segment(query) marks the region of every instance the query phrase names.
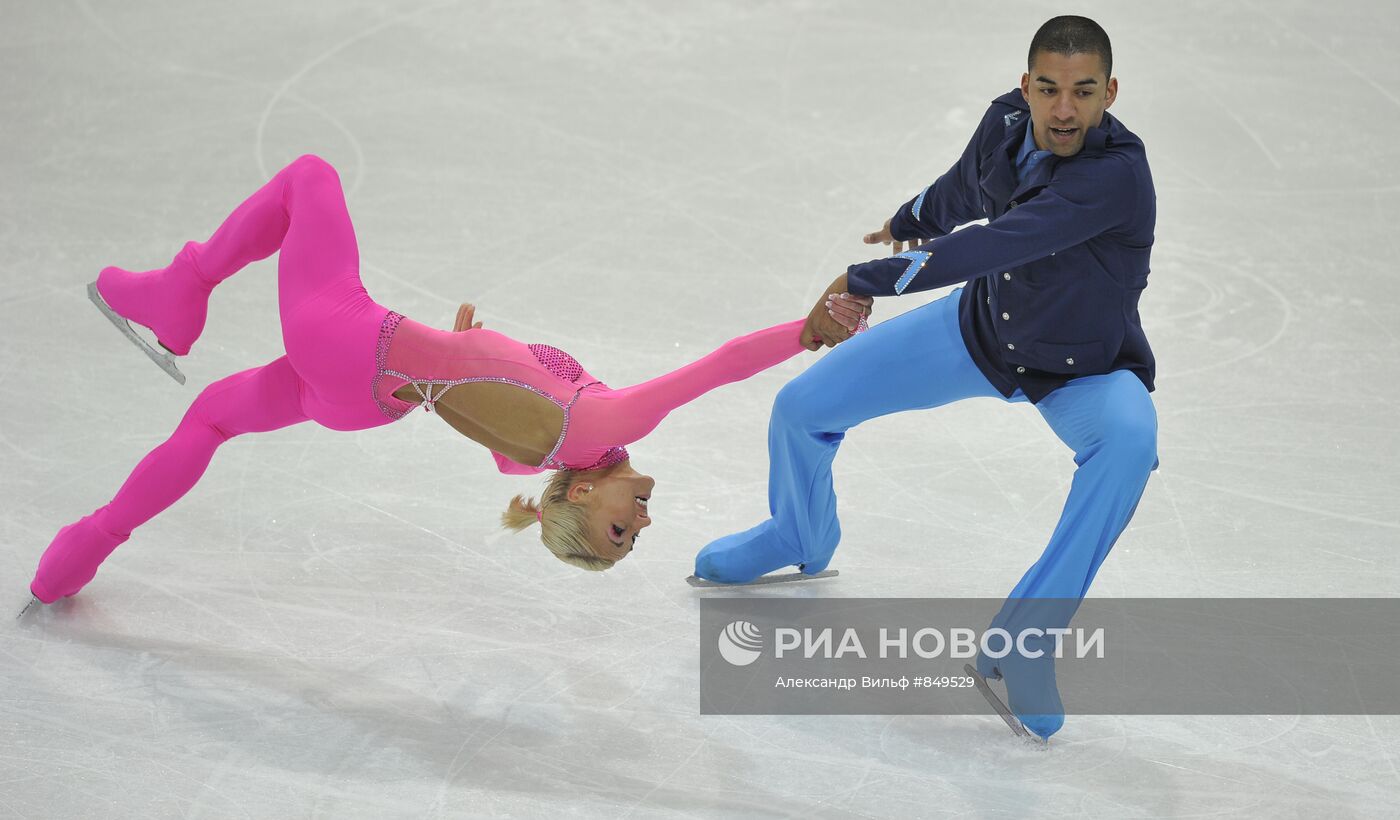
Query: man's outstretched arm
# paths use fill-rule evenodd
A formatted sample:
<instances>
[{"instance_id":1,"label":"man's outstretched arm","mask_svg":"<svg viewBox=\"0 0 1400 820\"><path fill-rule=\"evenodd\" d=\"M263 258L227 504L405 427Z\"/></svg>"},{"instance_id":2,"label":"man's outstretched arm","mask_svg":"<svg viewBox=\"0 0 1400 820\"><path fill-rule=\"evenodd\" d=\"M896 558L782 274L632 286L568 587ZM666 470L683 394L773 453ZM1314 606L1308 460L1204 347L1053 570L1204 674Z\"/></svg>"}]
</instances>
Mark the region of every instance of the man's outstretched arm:
<instances>
[{"instance_id":1,"label":"man's outstretched arm","mask_svg":"<svg viewBox=\"0 0 1400 820\"><path fill-rule=\"evenodd\" d=\"M881 296L917 292L954 284L1018 266L1078 244L1132 221L1136 180L1130 166L1107 157L1058 174L1048 187L1019 207L985 225L969 227L954 234L938 237L901 255L849 266L847 273L848 291L854 294Z\"/></svg>"}]
</instances>

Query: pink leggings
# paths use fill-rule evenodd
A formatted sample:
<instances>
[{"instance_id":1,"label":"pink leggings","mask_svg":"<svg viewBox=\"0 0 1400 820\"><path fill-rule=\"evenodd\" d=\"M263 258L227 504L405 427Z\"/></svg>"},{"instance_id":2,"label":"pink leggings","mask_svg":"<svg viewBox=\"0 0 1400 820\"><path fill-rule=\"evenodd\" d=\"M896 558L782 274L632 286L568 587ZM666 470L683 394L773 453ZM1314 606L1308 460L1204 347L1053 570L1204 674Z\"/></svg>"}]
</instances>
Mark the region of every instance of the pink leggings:
<instances>
[{"instance_id":1,"label":"pink leggings","mask_svg":"<svg viewBox=\"0 0 1400 820\"><path fill-rule=\"evenodd\" d=\"M109 504L60 532L42 558L32 589L45 602L74 593L92 578L102 560L135 529L174 503L193 487L222 443L243 433L271 431L311 419L331 429L358 430L389 423L371 395L379 328L388 311L371 300L359 279L357 245L337 173L328 163L310 154L296 159L233 211L206 243L191 243L166 269L137 274L108 268L98 284L114 310L124 315L139 312L154 326L180 327L182 317L202 312L211 287L251 263L280 250L278 265L279 308L286 354L264 366L242 371L210 384L197 396L174 433L141 461ZM195 340L190 338L165 342L178 350ZM198 335L202 322L187 333Z\"/></svg>"}]
</instances>

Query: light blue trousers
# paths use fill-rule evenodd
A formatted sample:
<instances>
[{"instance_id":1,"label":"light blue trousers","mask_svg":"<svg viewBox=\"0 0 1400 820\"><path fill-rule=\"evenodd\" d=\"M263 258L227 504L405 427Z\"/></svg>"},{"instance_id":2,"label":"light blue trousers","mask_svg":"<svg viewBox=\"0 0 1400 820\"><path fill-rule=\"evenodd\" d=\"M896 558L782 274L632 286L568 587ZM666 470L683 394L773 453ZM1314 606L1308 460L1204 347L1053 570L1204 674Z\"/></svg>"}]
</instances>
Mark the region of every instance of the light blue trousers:
<instances>
[{"instance_id":1,"label":"light blue trousers","mask_svg":"<svg viewBox=\"0 0 1400 820\"><path fill-rule=\"evenodd\" d=\"M974 364L960 335L957 313L961 290L877 325L842 344L783 388L775 399L769 430L769 519L748 530L719 538L698 552L695 573L716 582L743 583L784 566L797 565L810 574L826 568L841 537L832 480L832 463L847 430L869 419L901 411L936 407L969 397L1001 397ZM1066 625L1114 543L1131 518L1156 461L1157 414L1143 383L1129 371L1075 378L1035 405L1057 436L1073 451L1076 469L1068 499L1046 548L1013 590L995 625L1030 623L1041 627ZM1061 599L1058 605L1017 616L1018 599ZM1059 704L1055 701L1017 712L1025 719ZM994 677L1001 671L979 660L983 673ZM1026 705L1049 696L1020 698ZM1027 401L1019 391L1006 401ZM1037 606L1025 601L1024 611Z\"/></svg>"}]
</instances>

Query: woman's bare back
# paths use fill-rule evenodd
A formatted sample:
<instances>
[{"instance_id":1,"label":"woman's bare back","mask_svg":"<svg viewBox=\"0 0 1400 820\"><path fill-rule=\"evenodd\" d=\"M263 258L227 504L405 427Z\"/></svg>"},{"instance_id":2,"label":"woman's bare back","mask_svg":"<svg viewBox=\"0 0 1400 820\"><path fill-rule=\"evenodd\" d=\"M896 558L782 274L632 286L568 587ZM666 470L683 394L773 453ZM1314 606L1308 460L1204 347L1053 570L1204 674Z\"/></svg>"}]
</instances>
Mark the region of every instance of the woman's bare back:
<instances>
[{"instance_id":1,"label":"woman's bare back","mask_svg":"<svg viewBox=\"0 0 1400 820\"><path fill-rule=\"evenodd\" d=\"M559 437L563 421L563 410L552 401L529 390L507 383L484 381L460 384L450 388L435 403L435 411L452 427L466 437L520 464L538 465L552 452ZM421 397L410 383L393 392L395 397L407 402L420 402Z\"/></svg>"}]
</instances>

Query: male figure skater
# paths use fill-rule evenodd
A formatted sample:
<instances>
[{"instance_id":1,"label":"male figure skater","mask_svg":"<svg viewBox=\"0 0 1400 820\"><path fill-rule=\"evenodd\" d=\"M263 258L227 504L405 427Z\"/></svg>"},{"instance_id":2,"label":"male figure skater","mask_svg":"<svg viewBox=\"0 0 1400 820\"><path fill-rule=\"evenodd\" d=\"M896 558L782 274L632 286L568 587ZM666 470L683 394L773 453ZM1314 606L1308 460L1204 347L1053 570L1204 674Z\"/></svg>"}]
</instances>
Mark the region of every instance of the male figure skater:
<instances>
[{"instance_id":1,"label":"male figure skater","mask_svg":"<svg viewBox=\"0 0 1400 820\"><path fill-rule=\"evenodd\" d=\"M872 417L982 396L1033 402L1057 436L1073 450L1077 465L1067 503L1045 550L1016 585L994 626L1066 626L1104 558L1130 519L1156 461L1156 414L1151 398L1155 363L1138 317L1138 299L1147 282L1155 218L1155 195L1142 141L1106 111L1117 97L1109 38L1099 25L1084 17L1064 16L1049 20L1034 34L1020 88L994 100L958 162L864 241L893 245L893 257L853 265L824 292L874 297L904 294L965 282L965 288L858 334L784 387L776 398L770 422L770 520L710 543L696 556L696 576L716 582L745 583L787 565L812 575L825 569L841 537L830 468L846 430ZM1045 739L1064 723L1050 660L1029 663L1014 653L1003 660L977 659L981 675L1006 679L1012 710L1026 728ZM824 337L845 331L822 326L824 307L847 328L867 310L866 300L837 298L819 303L808 323ZM955 227L986 218L988 223L953 232ZM1050 608L1028 598L1059 600Z\"/></svg>"}]
</instances>

